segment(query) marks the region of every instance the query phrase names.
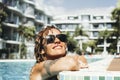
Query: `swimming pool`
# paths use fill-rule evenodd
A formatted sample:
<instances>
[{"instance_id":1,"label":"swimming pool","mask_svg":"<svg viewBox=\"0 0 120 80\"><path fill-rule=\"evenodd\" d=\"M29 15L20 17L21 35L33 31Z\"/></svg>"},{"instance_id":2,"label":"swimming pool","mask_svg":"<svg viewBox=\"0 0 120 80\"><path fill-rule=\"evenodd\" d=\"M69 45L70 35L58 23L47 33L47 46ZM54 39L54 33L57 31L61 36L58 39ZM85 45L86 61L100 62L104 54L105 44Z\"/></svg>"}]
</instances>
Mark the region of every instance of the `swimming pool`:
<instances>
[{"instance_id":1,"label":"swimming pool","mask_svg":"<svg viewBox=\"0 0 120 80\"><path fill-rule=\"evenodd\" d=\"M87 58L86 58L88 63L90 63L98 61L103 59L104 58L100 58L91 57Z\"/></svg>"},{"instance_id":2,"label":"swimming pool","mask_svg":"<svg viewBox=\"0 0 120 80\"><path fill-rule=\"evenodd\" d=\"M11 60L5 61L7 60L3 61L1 59L0 64L0 80L29 80L30 71L35 62L35 60L31 60L33 61L29 60ZM99 61L101 59L89 58L88 61L90 63L95 61Z\"/></svg>"},{"instance_id":3,"label":"swimming pool","mask_svg":"<svg viewBox=\"0 0 120 80\"><path fill-rule=\"evenodd\" d=\"M9 62L0 62L0 80L29 80L30 69L31 69L34 64L34 61L21 61L23 62L19 61L20 62L16 61L11 61Z\"/></svg>"}]
</instances>

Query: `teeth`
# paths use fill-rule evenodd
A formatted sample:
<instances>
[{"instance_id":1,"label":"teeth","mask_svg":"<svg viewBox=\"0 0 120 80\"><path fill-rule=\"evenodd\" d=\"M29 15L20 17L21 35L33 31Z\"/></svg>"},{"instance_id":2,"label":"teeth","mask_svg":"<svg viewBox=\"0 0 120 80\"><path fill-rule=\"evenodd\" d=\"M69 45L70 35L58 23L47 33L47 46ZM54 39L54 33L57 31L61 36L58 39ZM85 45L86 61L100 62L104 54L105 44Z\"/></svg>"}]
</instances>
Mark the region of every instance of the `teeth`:
<instances>
[{"instance_id":1,"label":"teeth","mask_svg":"<svg viewBox=\"0 0 120 80\"><path fill-rule=\"evenodd\" d=\"M61 46L57 46L56 48L61 48Z\"/></svg>"},{"instance_id":2,"label":"teeth","mask_svg":"<svg viewBox=\"0 0 120 80\"><path fill-rule=\"evenodd\" d=\"M57 47L55 48L62 48L59 46Z\"/></svg>"}]
</instances>

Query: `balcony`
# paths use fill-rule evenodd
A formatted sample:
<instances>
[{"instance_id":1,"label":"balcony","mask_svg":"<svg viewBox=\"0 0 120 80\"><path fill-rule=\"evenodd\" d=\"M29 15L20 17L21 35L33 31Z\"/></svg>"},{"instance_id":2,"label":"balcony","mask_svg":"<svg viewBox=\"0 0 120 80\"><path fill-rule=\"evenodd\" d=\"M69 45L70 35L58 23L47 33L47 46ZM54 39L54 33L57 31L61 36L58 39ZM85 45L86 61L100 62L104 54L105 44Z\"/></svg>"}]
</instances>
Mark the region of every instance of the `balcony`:
<instances>
[{"instance_id":1,"label":"balcony","mask_svg":"<svg viewBox=\"0 0 120 80\"><path fill-rule=\"evenodd\" d=\"M23 1L32 5L36 4L35 3L34 0L23 0Z\"/></svg>"}]
</instances>

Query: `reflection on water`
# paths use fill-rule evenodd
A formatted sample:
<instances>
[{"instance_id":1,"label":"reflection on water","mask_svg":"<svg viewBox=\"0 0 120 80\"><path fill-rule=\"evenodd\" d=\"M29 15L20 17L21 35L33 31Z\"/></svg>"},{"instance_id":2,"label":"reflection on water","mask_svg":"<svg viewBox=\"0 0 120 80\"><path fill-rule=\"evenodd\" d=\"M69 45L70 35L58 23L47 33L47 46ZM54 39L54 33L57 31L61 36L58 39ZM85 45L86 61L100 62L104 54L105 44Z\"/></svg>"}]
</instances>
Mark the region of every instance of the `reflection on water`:
<instances>
[{"instance_id":1,"label":"reflection on water","mask_svg":"<svg viewBox=\"0 0 120 80\"><path fill-rule=\"evenodd\" d=\"M0 62L0 80L29 80L29 77L30 71L35 62L36 61L12 61L8 62ZM88 63L94 62L99 60L101 59L91 58L86 59L88 60Z\"/></svg>"}]
</instances>

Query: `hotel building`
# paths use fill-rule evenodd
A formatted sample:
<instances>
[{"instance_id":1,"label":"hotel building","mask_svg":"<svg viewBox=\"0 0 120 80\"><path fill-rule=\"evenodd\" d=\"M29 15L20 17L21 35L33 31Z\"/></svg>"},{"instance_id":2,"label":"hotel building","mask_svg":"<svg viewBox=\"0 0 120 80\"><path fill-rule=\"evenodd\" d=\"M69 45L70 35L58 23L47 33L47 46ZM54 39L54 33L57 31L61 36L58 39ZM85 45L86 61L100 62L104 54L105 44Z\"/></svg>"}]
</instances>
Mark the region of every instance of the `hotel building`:
<instances>
[{"instance_id":1,"label":"hotel building","mask_svg":"<svg viewBox=\"0 0 120 80\"><path fill-rule=\"evenodd\" d=\"M16 58L19 59L20 54L20 50L19 46L21 43L19 33L17 32L17 28L22 24L29 26L34 26L36 30L36 34L44 25L51 24L51 23L57 26L60 30L64 32L69 31L71 35L74 33L76 27L79 26L79 27L82 26L83 27L83 31L85 31L89 36L88 38L84 37L81 38L80 36L74 38L79 41L80 47L80 49L82 49L82 45L81 42L85 42L91 40L97 40L99 35L99 31L107 30L112 31L113 29L112 24L115 22L111 20L111 11L115 8L103 8L87 9L83 9L78 12L71 14L63 15L54 17L54 20L52 20L53 16L51 16L50 12L46 10L49 9L42 5L43 4L41 0L0 0L3 4L7 5L8 9L7 14L8 14L7 18L3 24L2 29L2 34L0 38L0 58L9 58L10 54L13 54L15 59ZM27 58L34 58L34 41L25 41L25 43L27 47ZM108 53L107 50L107 46L108 48L111 42L112 41L102 41L101 43L97 45L97 47L101 47L103 49L103 53ZM117 45L117 52L120 52L120 40Z\"/></svg>"},{"instance_id":2,"label":"hotel building","mask_svg":"<svg viewBox=\"0 0 120 80\"><path fill-rule=\"evenodd\" d=\"M52 18L51 14L48 13L42 3L41 0L0 0L0 2L1 2L6 5L8 9L7 14L8 14L7 18L3 23L2 30L2 34L1 32L2 36L0 38L0 58L9 58L10 54L13 54L14 56L14 58L18 58L19 60L20 52L19 54L20 50L19 46L21 43L19 33L17 32L17 28L22 24L26 25L27 26L34 26L36 30L36 34L44 25L50 24L50 22ZM25 43L27 47L27 58L33 58L34 52L34 41L25 41Z\"/></svg>"},{"instance_id":3,"label":"hotel building","mask_svg":"<svg viewBox=\"0 0 120 80\"><path fill-rule=\"evenodd\" d=\"M66 31L70 32L71 36L74 33L75 29L78 25L80 27L82 26L83 31L85 31L88 35L89 36L88 39L84 37L81 38L80 36L76 37L75 39L79 41L80 45L80 49L82 49L82 46L80 41L82 40L82 42L88 41L91 40L97 40L99 36L99 32L102 31L106 30L111 31L113 30L113 26L111 25L115 22L111 20L111 13L114 8L112 7L109 8L97 8L87 9L89 8L85 9L81 9L81 10L77 12L73 12L73 14L62 15L60 16L56 16L52 22L50 23L54 24L60 29L64 32ZM111 40L106 41L102 40L100 44L97 44L97 47L99 47L103 49L103 53L106 54L108 54L107 47L109 47L112 42ZM117 46L117 52L120 52L120 40ZM89 51L91 51L90 49Z\"/></svg>"}]
</instances>

